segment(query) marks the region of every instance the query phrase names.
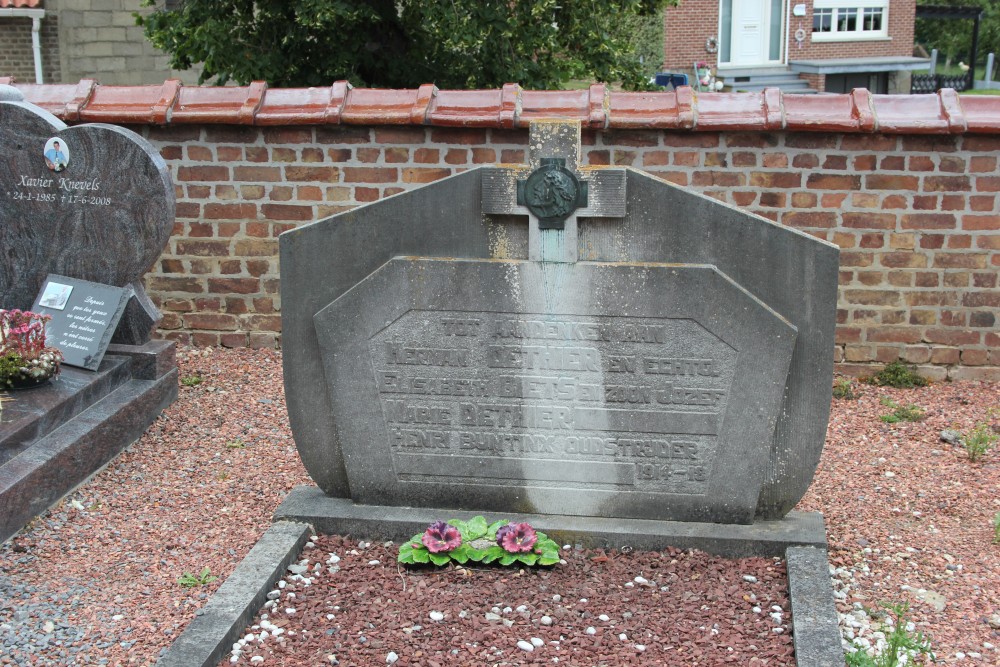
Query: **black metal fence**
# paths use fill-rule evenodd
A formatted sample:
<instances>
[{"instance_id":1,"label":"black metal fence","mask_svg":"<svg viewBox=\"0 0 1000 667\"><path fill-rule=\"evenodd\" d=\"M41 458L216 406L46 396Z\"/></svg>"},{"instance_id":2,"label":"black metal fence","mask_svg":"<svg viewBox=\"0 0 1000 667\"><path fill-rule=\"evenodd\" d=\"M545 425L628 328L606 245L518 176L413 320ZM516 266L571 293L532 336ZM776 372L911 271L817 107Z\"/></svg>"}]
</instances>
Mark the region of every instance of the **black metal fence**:
<instances>
[{"instance_id":1,"label":"black metal fence","mask_svg":"<svg viewBox=\"0 0 1000 667\"><path fill-rule=\"evenodd\" d=\"M973 85L970 75L967 73L958 75L926 74L916 74L912 75L911 84L911 94L923 94L934 93L943 88L951 88L959 92L972 89Z\"/></svg>"}]
</instances>

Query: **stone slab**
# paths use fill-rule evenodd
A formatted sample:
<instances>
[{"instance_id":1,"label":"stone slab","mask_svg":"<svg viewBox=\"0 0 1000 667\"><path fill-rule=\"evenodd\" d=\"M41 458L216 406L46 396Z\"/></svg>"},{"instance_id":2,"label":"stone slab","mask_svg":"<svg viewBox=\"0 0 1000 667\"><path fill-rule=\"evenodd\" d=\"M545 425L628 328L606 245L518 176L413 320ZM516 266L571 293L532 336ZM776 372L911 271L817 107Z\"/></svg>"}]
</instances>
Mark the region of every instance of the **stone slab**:
<instances>
[{"instance_id":1,"label":"stone slab","mask_svg":"<svg viewBox=\"0 0 1000 667\"><path fill-rule=\"evenodd\" d=\"M285 573L287 566L295 560L313 530L308 524L279 521L271 526L181 634L165 651L156 663L157 667L216 667L263 605L267 594Z\"/></svg>"},{"instance_id":2,"label":"stone slab","mask_svg":"<svg viewBox=\"0 0 1000 667\"><path fill-rule=\"evenodd\" d=\"M797 546L787 548L786 558L793 626L793 635L797 665L804 667L843 667L845 658L830 578L828 557L825 548Z\"/></svg>"},{"instance_id":3,"label":"stone slab","mask_svg":"<svg viewBox=\"0 0 1000 667\"><path fill-rule=\"evenodd\" d=\"M772 440L763 453L763 480L754 515L759 519L778 518L792 509L805 492L814 475L824 441L831 394L838 262L838 249L831 244L633 170L626 170L628 201L624 218L580 220L577 252L580 262L712 265L798 330ZM486 215L481 201L484 169L477 169L284 233L281 237L283 353L285 388L290 420L299 453L312 478L329 496L352 497L339 422L329 407L336 392L320 359L323 353L313 316L396 256L525 260L528 253L527 224L510 216Z\"/></svg>"},{"instance_id":4,"label":"stone slab","mask_svg":"<svg viewBox=\"0 0 1000 667\"><path fill-rule=\"evenodd\" d=\"M0 541L6 541L32 519L100 470L143 434L146 428L177 396L178 372L173 367L152 380L132 377L129 358L107 355L98 373L66 368L52 385L14 393L15 400L4 405L4 420L11 419L0 431L0 450L12 453L0 466L0 529ZM160 343L155 350L135 351L136 355L169 356ZM145 375L154 362L150 360L143 364Z\"/></svg>"},{"instance_id":5,"label":"stone slab","mask_svg":"<svg viewBox=\"0 0 1000 667\"><path fill-rule=\"evenodd\" d=\"M594 518L557 514L496 513L484 510L459 511L439 508L422 508L356 504L347 499L329 497L316 487L300 486L292 490L275 512L275 521L301 521L313 525L318 533L349 535L355 538L402 541L423 530L433 521L454 518L468 519L476 515L529 522L561 544L573 544L588 548L619 548L626 546L641 550L661 550L670 546L685 549L695 549L730 558L757 557L782 557L790 546L811 546L825 549L826 540L822 514L793 511L781 520L763 520L751 525L726 525L711 523Z\"/></svg>"},{"instance_id":6,"label":"stone slab","mask_svg":"<svg viewBox=\"0 0 1000 667\"><path fill-rule=\"evenodd\" d=\"M560 514L729 523L752 523L796 333L791 325L713 267L685 265L569 263L394 258L315 316L328 383L341 388L331 399L355 502L543 513L557 507Z\"/></svg>"},{"instance_id":7,"label":"stone slab","mask_svg":"<svg viewBox=\"0 0 1000 667\"><path fill-rule=\"evenodd\" d=\"M0 172L0 243L6 258L0 265L0 305L6 308L29 309L47 274L58 274L118 287L141 288L139 281L164 249L174 225L175 195L166 164L152 145L130 130L111 125L86 124L69 127L53 115L33 105L16 101L0 101L0 145L4 146L5 169ZM117 342L139 344L149 339L150 325L159 315L148 311L141 299L123 316L124 326ZM48 158L60 155L55 163Z\"/></svg>"}]
</instances>

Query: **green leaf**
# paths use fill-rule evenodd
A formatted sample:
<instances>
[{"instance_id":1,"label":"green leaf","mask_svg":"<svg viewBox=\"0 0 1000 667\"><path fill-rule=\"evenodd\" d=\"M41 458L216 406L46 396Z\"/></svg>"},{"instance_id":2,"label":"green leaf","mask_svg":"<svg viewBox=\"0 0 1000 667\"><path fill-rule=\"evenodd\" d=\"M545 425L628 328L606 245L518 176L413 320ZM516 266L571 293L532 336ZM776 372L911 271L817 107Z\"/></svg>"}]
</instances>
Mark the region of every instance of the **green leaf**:
<instances>
[{"instance_id":1,"label":"green leaf","mask_svg":"<svg viewBox=\"0 0 1000 667\"><path fill-rule=\"evenodd\" d=\"M537 560L537 554L531 553L525 553L523 554L519 554L517 558L520 562L528 566L534 566Z\"/></svg>"},{"instance_id":2,"label":"green leaf","mask_svg":"<svg viewBox=\"0 0 1000 667\"><path fill-rule=\"evenodd\" d=\"M469 528L466 522L462 520L458 519L450 519L447 523L452 526L458 529L463 541L469 539Z\"/></svg>"},{"instance_id":3,"label":"green leaf","mask_svg":"<svg viewBox=\"0 0 1000 667\"><path fill-rule=\"evenodd\" d=\"M487 532L488 528L485 518L482 516L474 516L468 523L469 539L477 539L484 536Z\"/></svg>"},{"instance_id":4,"label":"green leaf","mask_svg":"<svg viewBox=\"0 0 1000 667\"><path fill-rule=\"evenodd\" d=\"M448 553L432 553L428 552L429 557L430 561L439 566L443 566L447 564L451 559Z\"/></svg>"},{"instance_id":5,"label":"green leaf","mask_svg":"<svg viewBox=\"0 0 1000 667\"><path fill-rule=\"evenodd\" d=\"M494 562L508 553L498 546L493 546L485 550L481 563L488 564Z\"/></svg>"},{"instance_id":6,"label":"green leaf","mask_svg":"<svg viewBox=\"0 0 1000 667\"><path fill-rule=\"evenodd\" d=\"M478 549L474 547L466 545L462 545L466 547L466 554L469 560L475 562L482 562L484 556L486 552L485 550Z\"/></svg>"},{"instance_id":7,"label":"green leaf","mask_svg":"<svg viewBox=\"0 0 1000 667\"><path fill-rule=\"evenodd\" d=\"M538 558L537 564L544 566L554 565L560 562L558 554L554 556L550 555L547 553L542 553Z\"/></svg>"},{"instance_id":8,"label":"green leaf","mask_svg":"<svg viewBox=\"0 0 1000 667\"><path fill-rule=\"evenodd\" d=\"M451 559L461 564L465 563L470 559L469 554L469 548L465 543L447 553Z\"/></svg>"},{"instance_id":9,"label":"green leaf","mask_svg":"<svg viewBox=\"0 0 1000 667\"><path fill-rule=\"evenodd\" d=\"M501 565L508 566L514 563L518 559L517 555L505 552L503 556L500 557L499 561Z\"/></svg>"},{"instance_id":10,"label":"green leaf","mask_svg":"<svg viewBox=\"0 0 1000 667\"><path fill-rule=\"evenodd\" d=\"M420 549L414 549L412 553L413 562L417 563L421 563L425 564L429 562L430 558L430 552L427 551L425 547Z\"/></svg>"}]
</instances>

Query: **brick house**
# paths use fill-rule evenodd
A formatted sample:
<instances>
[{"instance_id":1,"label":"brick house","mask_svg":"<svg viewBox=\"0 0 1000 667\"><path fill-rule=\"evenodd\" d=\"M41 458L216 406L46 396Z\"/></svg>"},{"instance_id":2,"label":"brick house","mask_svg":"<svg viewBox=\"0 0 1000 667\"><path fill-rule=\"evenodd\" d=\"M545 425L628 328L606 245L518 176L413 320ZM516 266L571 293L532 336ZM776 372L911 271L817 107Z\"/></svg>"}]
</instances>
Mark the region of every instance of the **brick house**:
<instances>
[{"instance_id":1,"label":"brick house","mask_svg":"<svg viewBox=\"0 0 1000 667\"><path fill-rule=\"evenodd\" d=\"M156 50L145 38L142 28L135 24L134 12L152 11L141 6L141 0L0 0L0 76L12 77L17 81L37 83L75 83L82 79L96 79L102 83L114 85L134 85L160 83L167 77L179 79L191 85L197 81L198 69L180 72L170 70L167 55Z\"/></svg>"},{"instance_id":2,"label":"brick house","mask_svg":"<svg viewBox=\"0 0 1000 667\"><path fill-rule=\"evenodd\" d=\"M759 90L765 87L778 87L790 92L848 92L854 88L865 88L875 93L909 93L911 71L927 69L928 60L913 57L915 0L681 0L678 6L669 8L665 12L665 70L691 73L695 62L704 61L717 68L718 76L735 90Z\"/></svg>"}]
</instances>

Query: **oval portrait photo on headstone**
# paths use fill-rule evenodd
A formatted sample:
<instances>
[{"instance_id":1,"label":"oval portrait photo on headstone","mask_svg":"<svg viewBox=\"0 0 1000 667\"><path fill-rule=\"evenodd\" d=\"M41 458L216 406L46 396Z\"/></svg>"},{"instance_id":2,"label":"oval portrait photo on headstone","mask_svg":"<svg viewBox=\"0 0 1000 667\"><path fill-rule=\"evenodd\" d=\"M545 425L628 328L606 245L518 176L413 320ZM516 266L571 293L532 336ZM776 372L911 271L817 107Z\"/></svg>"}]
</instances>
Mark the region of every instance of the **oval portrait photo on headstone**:
<instances>
[{"instance_id":1,"label":"oval portrait photo on headstone","mask_svg":"<svg viewBox=\"0 0 1000 667\"><path fill-rule=\"evenodd\" d=\"M49 170L56 172L61 172L69 165L69 150L66 144L57 137L53 137L47 141L44 147L44 156L46 165Z\"/></svg>"}]
</instances>

